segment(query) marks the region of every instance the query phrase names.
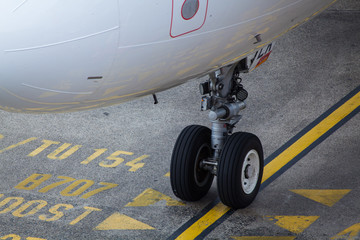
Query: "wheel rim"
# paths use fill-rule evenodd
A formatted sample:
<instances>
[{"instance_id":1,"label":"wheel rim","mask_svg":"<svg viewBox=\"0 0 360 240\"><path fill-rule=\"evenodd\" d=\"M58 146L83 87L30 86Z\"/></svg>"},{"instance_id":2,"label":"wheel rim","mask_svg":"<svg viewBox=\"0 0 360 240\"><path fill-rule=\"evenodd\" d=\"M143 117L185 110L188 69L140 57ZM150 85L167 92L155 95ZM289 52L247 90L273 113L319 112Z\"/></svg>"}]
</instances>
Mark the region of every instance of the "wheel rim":
<instances>
[{"instance_id":1,"label":"wheel rim","mask_svg":"<svg viewBox=\"0 0 360 240\"><path fill-rule=\"evenodd\" d=\"M251 194L254 190L256 187L258 181L260 169L260 158L258 153L256 150L252 150L247 153L247 154L244 160L241 172L241 182L243 190L246 194Z\"/></svg>"},{"instance_id":2,"label":"wheel rim","mask_svg":"<svg viewBox=\"0 0 360 240\"><path fill-rule=\"evenodd\" d=\"M210 148L208 144L203 144L199 149L197 153L194 169L194 174L195 184L196 182L197 186L202 187L206 185L209 180L210 176L210 172L207 171L201 168L201 161L207 159L210 155Z\"/></svg>"}]
</instances>

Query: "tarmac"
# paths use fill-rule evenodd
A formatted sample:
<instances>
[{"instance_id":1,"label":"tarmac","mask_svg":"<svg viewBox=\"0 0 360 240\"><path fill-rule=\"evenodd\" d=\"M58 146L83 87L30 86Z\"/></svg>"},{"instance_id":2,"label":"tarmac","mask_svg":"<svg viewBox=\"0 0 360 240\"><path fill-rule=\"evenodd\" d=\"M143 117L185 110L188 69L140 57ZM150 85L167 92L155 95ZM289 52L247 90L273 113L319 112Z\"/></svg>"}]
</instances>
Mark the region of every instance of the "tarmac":
<instances>
[{"instance_id":1,"label":"tarmac","mask_svg":"<svg viewBox=\"0 0 360 240\"><path fill-rule=\"evenodd\" d=\"M268 61L251 73L242 75L244 87L248 90L247 108L242 112L243 117L235 130L254 133L261 139L264 150L266 178L256 199L248 208L235 211L219 203L217 192L216 180L205 198L197 202L182 202L172 194L169 177L170 157L177 137L185 126L195 124L209 126L208 113L199 111L201 97L197 86L207 78L192 80L180 86L157 94L159 104L154 105L152 95L115 106L75 113L31 115L0 112L0 177L0 239L166 239L236 239L240 240L269 239L360 239L360 179L359 175L360 163L360 10L360 2L356 0L339 0L335 5L312 20L279 38ZM269 170L280 168L271 175Z\"/></svg>"}]
</instances>

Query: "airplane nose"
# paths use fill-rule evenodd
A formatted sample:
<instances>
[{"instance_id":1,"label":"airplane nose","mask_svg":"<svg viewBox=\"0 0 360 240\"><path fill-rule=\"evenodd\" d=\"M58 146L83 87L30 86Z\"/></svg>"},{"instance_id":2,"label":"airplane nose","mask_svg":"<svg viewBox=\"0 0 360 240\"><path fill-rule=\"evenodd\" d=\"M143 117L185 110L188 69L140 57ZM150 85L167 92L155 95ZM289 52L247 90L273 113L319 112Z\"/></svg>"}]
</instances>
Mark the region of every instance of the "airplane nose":
<instances>
[{"instance_id":1,"label":"airplane nose","mask_svg":"<svg viewBox=\"0 0 360 240\"><path fill-rule=\"evenodd\" d=\"M0 2L0 106L14 108L18 110L41 108L53 109L55 104L58 109L70 107L82 101L91 99L95 90L99 88L115 57L119 34L119 26L117 0L97 1L80 0L74 1L65 1L51 0L41 1L8 0ZM98 77L95 82L94 77Z\"/></svg>"}]
</instances>

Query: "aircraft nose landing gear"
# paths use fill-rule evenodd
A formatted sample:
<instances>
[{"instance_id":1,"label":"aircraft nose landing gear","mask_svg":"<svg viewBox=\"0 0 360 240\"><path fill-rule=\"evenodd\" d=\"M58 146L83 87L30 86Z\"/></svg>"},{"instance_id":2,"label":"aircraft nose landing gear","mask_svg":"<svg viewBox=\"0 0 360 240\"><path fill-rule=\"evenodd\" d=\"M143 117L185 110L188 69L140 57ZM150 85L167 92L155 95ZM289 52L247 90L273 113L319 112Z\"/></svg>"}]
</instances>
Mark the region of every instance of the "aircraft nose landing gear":
<instances>
[{"instance_id":1,"label":"aircraft nose landing gear","mask_svg":"<svg viewBox=\"0 0 360 240\"><path fill-rule=\"evenodd\" d=\"M263 152L260 140L252 133L239 132L232 134L234 128L241 118L239 112L246 107L244 101L248 94L241 84L240 72L247 70L245 62L241 61L229 67L223 68L215 73L210 74L210 79L200 85L200 91L202 95L207 95L202 98L201 111L210 110L209 117L212 124L211 130L206 127L194 125L186 127L179 136L174 147L171 161L170 172L171 185L175 195L181 199L188 201L195 201L201 199L210 189L215 174L217 178L217 186L220 199L225 204L235 209L248 207L255 198L260 188L263 170Z\"/></svg>"}]
</instances>

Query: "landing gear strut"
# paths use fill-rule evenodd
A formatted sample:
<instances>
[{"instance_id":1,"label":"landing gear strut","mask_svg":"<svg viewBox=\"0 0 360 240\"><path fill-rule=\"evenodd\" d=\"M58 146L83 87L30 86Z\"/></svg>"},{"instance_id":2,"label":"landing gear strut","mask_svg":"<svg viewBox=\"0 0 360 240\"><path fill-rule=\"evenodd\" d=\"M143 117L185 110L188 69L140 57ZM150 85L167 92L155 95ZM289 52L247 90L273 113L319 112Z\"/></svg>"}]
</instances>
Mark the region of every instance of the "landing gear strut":
<instances>
[{"instance_id":1,"label":"landing gear strut","mask_svg":"<svg viewBox=\"0 0 360 240\"><path fill-rule=\"evenodd\" d=\"M263 170L263 152L260 140L252 133L239 132L232 134L234 128L241 118L239 114L246 106L244 101L247 97L248 93L242 86L239 74L247 70L244 60L231 66L223 68L216 72L210 74L210 78L207 82L200 84L200 91L203 96L201 107L202 111L210 110L209 117L211 124L211 130L206 127L194 125L186 127L180 134L174 147L171 161L170 174L172 188L175 195L181 199L188 201L196 201L206 195L211 186L215 174L217 178L217 186L220 199L225 204L235 209L248 207L255 198L260 188Z\"/></svg>"}]
</instances>

